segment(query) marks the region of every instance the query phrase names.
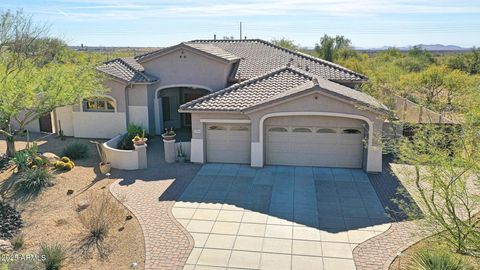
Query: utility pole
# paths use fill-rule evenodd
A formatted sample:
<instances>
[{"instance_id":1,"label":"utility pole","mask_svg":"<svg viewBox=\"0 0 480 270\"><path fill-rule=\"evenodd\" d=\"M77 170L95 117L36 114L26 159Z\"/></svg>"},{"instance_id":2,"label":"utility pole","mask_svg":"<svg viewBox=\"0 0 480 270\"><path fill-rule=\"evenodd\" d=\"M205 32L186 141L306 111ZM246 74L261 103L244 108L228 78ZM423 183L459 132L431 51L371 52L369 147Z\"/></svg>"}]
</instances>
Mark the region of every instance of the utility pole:
<instances>
[{"instance_id":1,"label":"utility pole","mask_svg":"<svg viewBox=\"0 0 480 270\"><path fill-rule=\"evenodd\" d=\"M242 22L240 22L240 26L239 30L240 32L240 38L238 39L242 40Z\"/></svg>"}]
</instances>

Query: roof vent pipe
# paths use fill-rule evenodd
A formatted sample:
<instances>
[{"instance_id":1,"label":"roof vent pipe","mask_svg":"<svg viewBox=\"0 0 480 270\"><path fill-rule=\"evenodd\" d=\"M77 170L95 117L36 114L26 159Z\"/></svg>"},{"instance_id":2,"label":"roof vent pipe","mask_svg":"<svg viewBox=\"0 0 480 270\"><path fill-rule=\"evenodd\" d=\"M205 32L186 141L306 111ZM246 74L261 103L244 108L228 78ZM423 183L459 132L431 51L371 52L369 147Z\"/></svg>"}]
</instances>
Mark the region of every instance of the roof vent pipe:
<instances>
[{"instance_id":1,"label":"roof vent pipe","mask_svg":"<svg viewBox=\"0 0 480 270\"><path fill-rule=\"evenodd\" d=\"M216 34L214 34L214 40L216 40Z\"/></svg>"}]
</instances>

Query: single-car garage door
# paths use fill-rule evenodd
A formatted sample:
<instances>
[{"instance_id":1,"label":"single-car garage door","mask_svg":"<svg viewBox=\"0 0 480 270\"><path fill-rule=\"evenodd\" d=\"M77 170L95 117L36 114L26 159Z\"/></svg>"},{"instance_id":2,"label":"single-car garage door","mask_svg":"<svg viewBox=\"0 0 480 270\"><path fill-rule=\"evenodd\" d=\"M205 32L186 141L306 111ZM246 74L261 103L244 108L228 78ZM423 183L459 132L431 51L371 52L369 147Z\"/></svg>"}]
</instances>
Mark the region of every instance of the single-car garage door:
<instances>
[{"instance_id":1,"label":"single-car garage door","mask_svg":"<svg viewBox=\"0 0 480 270\"><path fill-rule=\"evenodd\" d=\"M226 163L250 163L251 134L250 129L250 125L232 124L210 124L206 126L206 142L207 162Z\"/></svg>"},{"instance_id":2,"label":"single-car garage door","mask_svg":"<svg viewBox=\"0 0 480 270\"><path fill-rule=\"evenodd\" d=\"M329 167L362 168L362 165L364 144L363 140L365 136L363 128L359 127L342 127L288 126L282 125L280 126L266 126L266 163L274 165L318 166Z\"/></svg>"}]
</instances>

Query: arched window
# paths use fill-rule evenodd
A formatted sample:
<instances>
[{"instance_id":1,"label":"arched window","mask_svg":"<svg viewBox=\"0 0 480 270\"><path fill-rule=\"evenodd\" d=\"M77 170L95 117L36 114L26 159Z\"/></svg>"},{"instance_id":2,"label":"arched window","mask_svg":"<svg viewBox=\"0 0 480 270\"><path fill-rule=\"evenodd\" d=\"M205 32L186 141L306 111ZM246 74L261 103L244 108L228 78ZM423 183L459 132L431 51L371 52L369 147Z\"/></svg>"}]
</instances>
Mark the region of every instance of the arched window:
<instances>
[{"instance_id":1,"label":"arched window","mask_svg":"<svg viewBox=\"0 0 480 270\"><path fill-rule=\"evenodd\" d=\"M286 128L282 127L272 127L271 129L270 127L268 131L271 132L288 132L288 130Z\"/></svg>"},{"instance_id":2,"label":"arched window","mask_svg":"<svg viewBox=\"0 0 480 270\"><path fill-rule=\"evenodd\" d=\"M225 130L225 127L221 126L209 126L208 130Z\"/></svg>"},{"instance_id":3,"label":"arched window","mask_svg":"<svg viewBox=\"0 0 480 270\"><path fill-rule=\"evenodd\" d=\"M307 128L295 128L294 127L293 132L300 133L311 133L312 131L311 129Z\"/></svg>"},{"instance_id":4,"label":"arched window","mask_svg":"<svg viewBox=\"0 0 480 270\"><path fill-rule=\"evenodd\" d=\"M115 112L115 102L112 98L106 97L91 97L89 98L85 98L82 103L82 107L84 112Z\"/></svg>"},{"instance_id":5,"label":"arched window","mask_svg":"<svg viewBox=\"0 0 480 270\"><path fill-rule=\"evenodd\" d=\"M362 132L360 130L356 129L344 129L342 132L342 134L361 134Z\"/></svg>"},{"instance_id":6,"label":"arched window","mask_svg":"<svg viewBox=\"0 0 480 270\"><path fill-rule=\"evenodd\" d=\"M321 128L317 130L317 133L335 133L337 132L333 129L325 128Z\"/></svg>"}]
</instances>

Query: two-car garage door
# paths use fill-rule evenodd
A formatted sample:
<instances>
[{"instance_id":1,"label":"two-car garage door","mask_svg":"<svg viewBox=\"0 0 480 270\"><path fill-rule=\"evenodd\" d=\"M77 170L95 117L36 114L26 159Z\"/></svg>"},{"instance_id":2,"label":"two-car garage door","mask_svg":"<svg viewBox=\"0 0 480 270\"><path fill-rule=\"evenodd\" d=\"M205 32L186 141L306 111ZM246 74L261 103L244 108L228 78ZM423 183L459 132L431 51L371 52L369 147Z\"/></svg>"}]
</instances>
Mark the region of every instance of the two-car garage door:
<instances>
[{"instance_id":1,"label":"two-car garage door","mask_svg":"<svg viewBox=\"0 0 480 270\"><path fill-rule=\"evenodd\" d=\"M333 167L362 168L364 131L360 128L350 128L298 126L266 126L266 164L309 166Z\"/></svg>"}]
</instances>

